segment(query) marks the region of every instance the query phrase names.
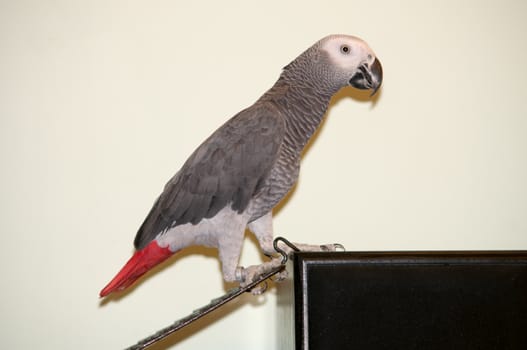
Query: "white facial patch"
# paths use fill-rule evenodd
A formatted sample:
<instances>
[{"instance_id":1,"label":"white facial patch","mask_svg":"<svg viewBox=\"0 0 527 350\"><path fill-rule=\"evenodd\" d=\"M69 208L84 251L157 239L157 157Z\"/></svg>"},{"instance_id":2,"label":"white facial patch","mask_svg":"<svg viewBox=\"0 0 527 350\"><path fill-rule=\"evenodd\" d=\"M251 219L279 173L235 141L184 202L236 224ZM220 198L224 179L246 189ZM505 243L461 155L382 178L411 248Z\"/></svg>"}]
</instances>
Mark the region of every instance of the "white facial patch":
<instances>
[{"instance_id":1,"label":"white facial patch","mask_svg":"<svg viewBox=\"0 0 527 350\"><path fill-rule=\"evenodd\" d=\"M321 49L327 52L330 58L334 64L346 70L354 70L362 64L366 62L371 63L375 56L373 52L364 41L356 37L344 35L331 35L322 40L321 45Z\"/></svg>"}]
</instances>

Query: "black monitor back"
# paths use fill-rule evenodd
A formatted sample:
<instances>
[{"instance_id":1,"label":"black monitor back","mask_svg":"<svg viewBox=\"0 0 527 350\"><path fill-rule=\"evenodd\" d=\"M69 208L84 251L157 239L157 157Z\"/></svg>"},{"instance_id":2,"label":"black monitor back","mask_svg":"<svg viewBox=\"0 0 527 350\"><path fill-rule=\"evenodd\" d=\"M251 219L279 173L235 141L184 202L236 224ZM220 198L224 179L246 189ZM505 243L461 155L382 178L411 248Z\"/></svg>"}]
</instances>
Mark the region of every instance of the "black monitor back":
<instances>
[{"instance_id":1,"label":"black monitor back","mask_svg":"<svg viewBox=\"0 0 527 350\"><path fill-rule=\"evenodd\" d=\"M301 253L295 254L288 267L292 279L282 284L278 284L279 321L279 350L386 349L476 349L527 350L527 251L473 252L455 252Z\"/></svg>"}]
</instances>

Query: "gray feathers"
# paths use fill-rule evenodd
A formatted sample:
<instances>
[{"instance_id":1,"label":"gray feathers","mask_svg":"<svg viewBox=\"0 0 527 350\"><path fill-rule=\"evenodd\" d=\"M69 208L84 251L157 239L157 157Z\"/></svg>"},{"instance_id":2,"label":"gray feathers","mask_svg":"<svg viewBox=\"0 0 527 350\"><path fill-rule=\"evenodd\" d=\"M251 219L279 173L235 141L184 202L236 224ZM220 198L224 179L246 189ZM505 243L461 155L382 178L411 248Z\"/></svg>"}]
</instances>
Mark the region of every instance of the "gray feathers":
<instances>
[{"instance_id":1,"label":"gray feathers","mask_svg":"<svg viewBox=\"0 0 527 350\"><path fill-rule=\"evenodd\" d=\"M246 209L250 201L262 188L277 158L284 131L284 121L274 112L262 106L256 106L244 110L228 121L199 146L186 162L181 169L168 183L139 230L134 243L137 249L141 249L160 233L175 226L188 223L197 224L204 218L212 217L228 204L234 210L240 213Z\"/></svg>"},{"instance_id":2,"label":"gray feathers","mask_svg":"<svg viewBox=\"0 0 527 350\"><path fill-rule=\"evenodd\" d=\"M381 85L382 71L372 51L362 40L349 36L329 36L318 42L285 67L278 81L253 105L237 114L217 130L196 149L180 170L167 184L137 233L134 243L137 249L141 249L158 236L177 226L186 224L199 225L202 220L211 218L227 207L248 217L249 223L269 213L295 183L298 176L301 152L321 122L333 94L346 85L351 84L356 87L377 89ZM375 66L375 71L371 73L370 66Z\"/></svg>"}]
</instances>

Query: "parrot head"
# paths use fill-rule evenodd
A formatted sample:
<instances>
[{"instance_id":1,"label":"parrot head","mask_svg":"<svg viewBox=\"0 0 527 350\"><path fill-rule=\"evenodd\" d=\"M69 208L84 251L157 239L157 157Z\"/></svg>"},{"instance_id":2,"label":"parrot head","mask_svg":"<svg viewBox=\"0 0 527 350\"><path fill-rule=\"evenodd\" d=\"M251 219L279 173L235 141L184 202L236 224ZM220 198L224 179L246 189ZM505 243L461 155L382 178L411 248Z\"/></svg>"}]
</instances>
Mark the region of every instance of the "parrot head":
<instances>
[{"instance_id":1,"label":"parrot head","mask_svg":"<svg viewBox=\"0 0 527 350\"><path fill-rule=\"evenodd\" d=\"M331 35L324 38L318 42L318 50L325 55L324 64L327 68L327 73L332 81L341 87L349 85L362 90L372 90L372 97L379 89L382 82L382 66L372 49L362 40L356 37L348 35Z\"/></svg>"}]
</instances>

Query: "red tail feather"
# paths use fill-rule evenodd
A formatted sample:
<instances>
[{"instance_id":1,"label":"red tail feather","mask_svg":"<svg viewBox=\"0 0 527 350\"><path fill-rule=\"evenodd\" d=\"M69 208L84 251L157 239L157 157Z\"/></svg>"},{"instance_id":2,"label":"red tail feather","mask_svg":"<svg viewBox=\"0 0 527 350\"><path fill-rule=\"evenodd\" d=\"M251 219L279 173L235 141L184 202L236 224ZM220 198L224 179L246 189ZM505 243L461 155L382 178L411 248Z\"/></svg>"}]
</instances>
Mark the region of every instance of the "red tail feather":
<instances>
[{"instance_id":1,"label":"red tail feather","mask_svg":"<svg viewBox=\"0 0 527 350\"><path fill-rule=\"evenodd\" d=\"M135 252L134 254L120 271L108 284L100 293L100 297L104 297L115 291L121 291L128 287L149 270L165 260L173 254L168 247L164 248L160 247L155 240L154 240L141 250Z\"/></svg>"}]
</instances>

